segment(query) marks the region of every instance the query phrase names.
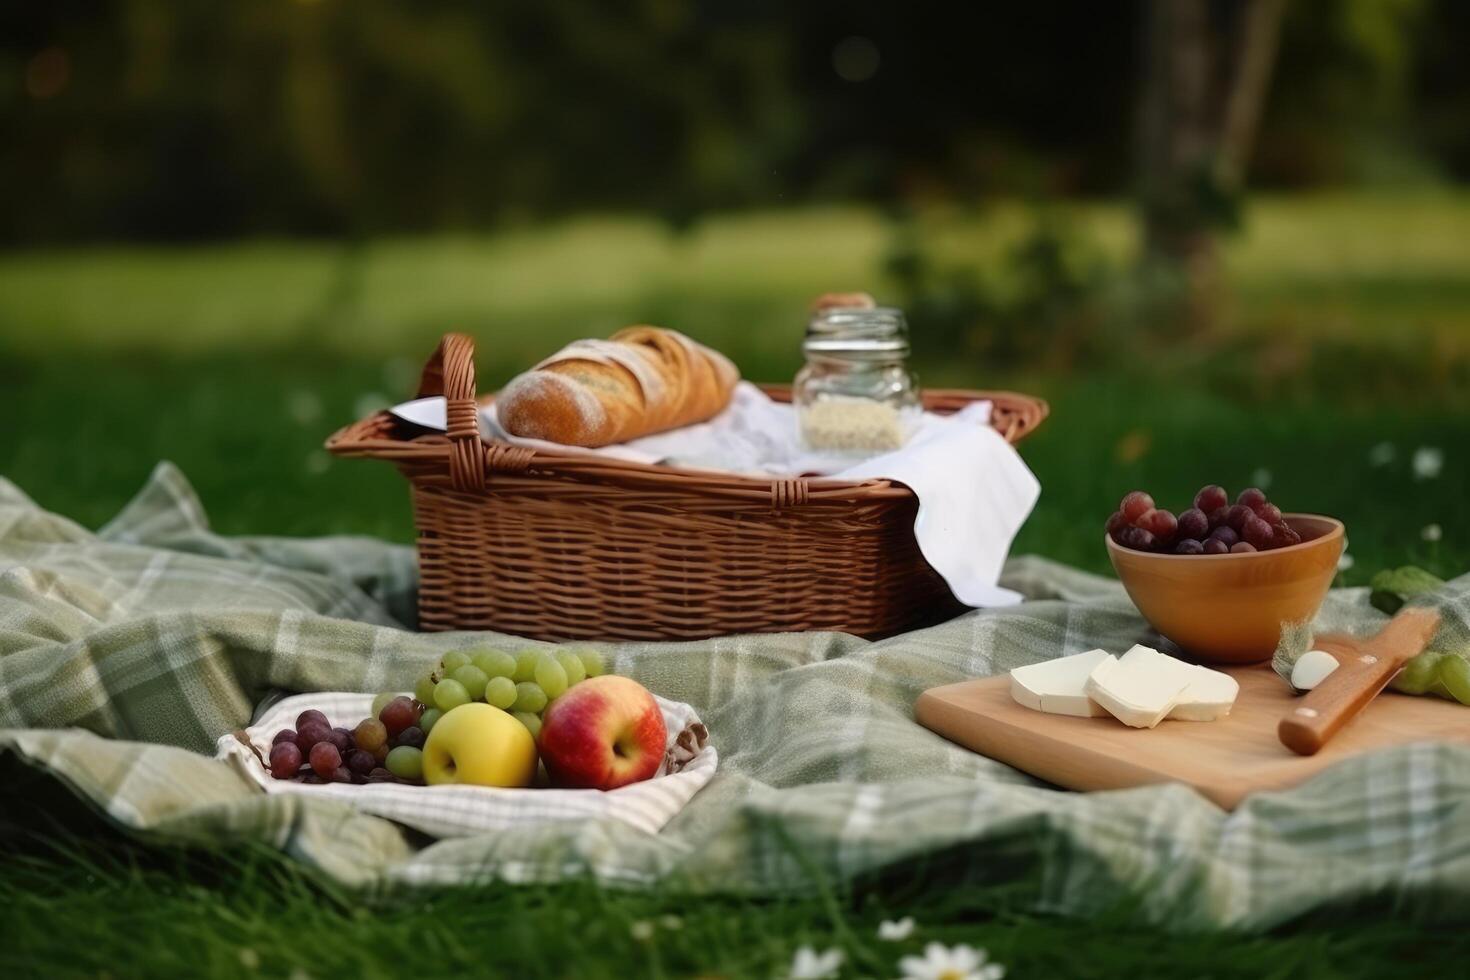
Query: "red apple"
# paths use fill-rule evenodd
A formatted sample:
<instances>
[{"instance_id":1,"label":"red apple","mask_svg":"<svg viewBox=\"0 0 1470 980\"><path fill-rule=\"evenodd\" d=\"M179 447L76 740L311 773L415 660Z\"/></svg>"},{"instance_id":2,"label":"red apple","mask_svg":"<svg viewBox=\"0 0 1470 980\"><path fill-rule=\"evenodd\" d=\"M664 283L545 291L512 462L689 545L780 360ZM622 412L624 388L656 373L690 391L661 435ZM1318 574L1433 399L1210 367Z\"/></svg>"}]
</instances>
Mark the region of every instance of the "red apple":
<instances>
[{"instance_id":1,"label":"red apple","mask_svg":"<svg viewBox=\"0 0 1470 980\"><path fill-rule=\"evenodd\" d=\"M538 742L542 757L554 786L610 790L654 776L666 752L666 725L654 697L638 683L623 676L605 675L582 681L552 702L544 713Z\"/></svg>"}]
</instances>

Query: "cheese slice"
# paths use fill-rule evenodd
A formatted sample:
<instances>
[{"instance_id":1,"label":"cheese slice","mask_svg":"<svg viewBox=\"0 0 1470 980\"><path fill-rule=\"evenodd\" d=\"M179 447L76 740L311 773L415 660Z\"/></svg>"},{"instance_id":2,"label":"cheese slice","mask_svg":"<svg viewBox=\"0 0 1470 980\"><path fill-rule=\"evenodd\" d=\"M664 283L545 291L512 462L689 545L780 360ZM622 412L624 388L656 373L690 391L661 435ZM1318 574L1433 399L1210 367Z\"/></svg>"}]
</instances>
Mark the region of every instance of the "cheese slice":
<instances>
[{"instance_id":1,"label":"cheese slice","mask_svg":"<svg viewBox=\"0 0 1470 980\"><path fill-rule=\"evenodd\" d=\"M1199 679L1194 666L1141 645L1136 645L1114 662L1103 661L1094 669L1085 686L1086 694L1120 721L1132 727L1153 728L1180 703L1191 683Z\"/></svg>"},{"instance_id":2,"label":"cheese slice","mask_svg":"<svg viewBox=\"0 0 1470 980\"><path fill-rule=\"evenodd\" d=\"M1213 721L1228 715L1239 691L1239 683L1230 674L1191 664L1194 676L1167 717L1171 719L1195 721Z\"/></svg>"},{"instance_id":3,"label":"cheese slice","mask_svg":"<svg viewBox=\"0 0 1470 980\"><path fill-rule=\"evenodd\" d=\"M1084 717L1104 716L1108 713L1088 697L1085 688L1089 677L1100 664L1114 661L1115 657L1100 648L1083 653L1017 668L1010 672L1012 698L1022 705L1043 712Z\"/></svg>"}]
</instances>

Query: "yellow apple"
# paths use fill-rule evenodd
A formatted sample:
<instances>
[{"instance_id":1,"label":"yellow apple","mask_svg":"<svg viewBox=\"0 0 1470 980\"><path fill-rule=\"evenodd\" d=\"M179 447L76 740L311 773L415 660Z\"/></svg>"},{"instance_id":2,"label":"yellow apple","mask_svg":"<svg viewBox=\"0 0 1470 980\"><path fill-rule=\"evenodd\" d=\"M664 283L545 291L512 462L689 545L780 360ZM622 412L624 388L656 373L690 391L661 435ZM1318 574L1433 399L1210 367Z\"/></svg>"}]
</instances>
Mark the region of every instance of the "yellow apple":
<instances>
[{"instance_id":1,"label":"yellow apple","mask_svg":"<svg viewBox=\"0 0 1470 980\"><path fill-rule=\"evenodd\" d=\"M458 706L443 714L434 725L423 747L423 769L426 782L431 785L462 784L501 787L524 787L530 785L537 769L537 751L535 742L526 727L505 711L483 702L475 702Z\"/></svg>"}]
</instances>

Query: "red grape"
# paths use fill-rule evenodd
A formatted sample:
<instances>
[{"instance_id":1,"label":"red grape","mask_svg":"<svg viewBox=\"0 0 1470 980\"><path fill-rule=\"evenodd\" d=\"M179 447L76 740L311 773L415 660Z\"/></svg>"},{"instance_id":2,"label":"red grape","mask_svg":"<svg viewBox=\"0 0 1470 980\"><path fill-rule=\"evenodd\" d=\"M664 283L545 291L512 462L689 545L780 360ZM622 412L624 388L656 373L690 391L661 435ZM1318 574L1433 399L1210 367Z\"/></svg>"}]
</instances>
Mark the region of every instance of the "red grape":
<instances>
[{"instance_id":1,"label":"red grape","mask_svg":"<svg viewBox=\"0 0 1470 980\"><path fill-rule=\"evenodd\" d=\"M275 779L289 779L294 777L301 768L302 760L302 751L292 742L283 741L276 744L272 747L269 757L271 774Z\"/></svg>"},{"instance_id":2,"label":"red grape","mask_svg":"<svg viewBox=\"0 0 1470 980\"><path fill-rule=\"evenodd\" d=\"M1193 502L1194 507L1208 514L1222 507L1228 507L1229 501L1227 492L1221 487L1217 485L1206 485L1196 495Z\"/></svg>"},{"instance_id":3,"label":"red grape","mask_svg":"<svg viewBox=\"0 0 1470 980\"><path fill-rule=\"evenodd\" d=\"M328 741L322 741L313 746L309 754L309 760L312 770L318 775L325 779L329 778L342 764L341 755L335 745Z\"/></svg>"},{"instance_id":4,"label":"red grape","mask_svg":"<svg viewBox=\"0 0 1470 980\"><path fill-rule=\"evenodd\" d=\"M298 728L296 742L297 746L305 753L310 751L312 747L321 742L330 740L331 729L325 725L309 720L307 724Z\"/></svg>"},{"instance_id":5,"label":"red grape","mask_svg":"<svg viewBox=\"0 0 1470 980\"><path fill-rule=\"evenodd\" d=\"M1231 553L1246 553L1255 552L1258 550L1249 543L1244 541L1240 541L1233 545L1229 549Z\"/></svg>"},{"instance_id":6,"label":"red grape","mask_svg":"<svg viewBox=\"0 0 1470 980\"><path fill-rule=\"evenodd\" d=\"M1209 512L1209 521L1211 529L1226 525L1230 508L1227 504Z\"/></svg>"},{"instance_id":7,"label":"red grape","mask_svg":"<svg viewBox=\"0 0 1470 980\"><path fill-rule=\"evenodd\" d=\"M1231 507L1227 515L1226 522L1230 527L1238 533L1242 532L1247 519L1254 517L1254 512L1247 506L1240 503Z\"/></svg>"},{"instance_id":8,"label":"red grape","mask_svg":"<svg viewBox=\"0 0 1470 980\"><path fill-rule=\"evenodd\" d=\"M1210 528L1209 520L1204 511L1196 507L1185 510L1178 516L1177 529L1180 538L1202 540L1208 535Z\"/></svg>"},{"instance_id":9,"label":"red grape","mask_svg":"<svg viewBox=\"0 0 1470 980\"><path fill-rule=\"evenodd\" d=\"M395 747L405 745L416 748L422 748L426 739L424 732L416 725L405 729L399 733L394 742Z\"/></svg>"},{"instance_id":10,"label":"red grape","mask_svg":"<svg viewBox=\"0 0 1470 980\"><path fill-rule=\"evenodd\" d=\"M1227 548L1236 543L1240 540L1238 535L1232 528L1227 525L1222 525L1214 530L1210 535L1211 539L1218 540L1222 542Z\"/></svg>"},{"instance_id":11,"label":"red grape","mask_svg":"<svg viewBox=\"0 0 1470 980\"><path fill-rule=\"evenodd\" d=\"M1131 549L1141 551L1154 551L1156 547L1156 541L1154 535L1145 529L1134 526L1121 529L1116 538L1118 544Z\"/></svg>"},{"instance_id":12,"label":"red grape","mask_svg":"<svg viewBox=\"0 0 1470 980\"><path fill-rule=\"evenodd\" d=\"M386 740L374 750L371 751L379 765L383 764L387 757L391 748Z\"/></svg>"},{"instance_id":13,"label":"red grape","mask_svg":"<svg viewBox=\"0 0 1470 980\"><path fill-rule=\"evenodd\" d=\"M283 729L277 732L273 739L272 745L278 744L289 741L294 743L297 735L296 731L292 729Z\"/></svg>"},{"instance_id":14,"label":"red grape","mask_svg":"<svg viewBox=\"0 0 1470 980\"><path fill-rule=\"evenodd\" d=\"M1266 494L1258 488L1251 487L1242 491L1237 498L1236 503L1247 507L1254 511L1267 502Z\"/></svg>"},{"instance_id":15,"label":"red grape","mask_svg":"<svg viewBox=\"0 0 1470 980\"><path fill-rule=\"evenodd\" d=\"M347 758L347 767L354 773L365 776L377 766L377 761L371 752L359 749L352 752Z\"/></svg>"},{"instance_id":16,"label":"red grape","mask_svg":"<svg viewBox=\"0 0 1470 980\"><path fill-rule=\"evenodd\" d=\"M385 727L390 736L395 736L405 729L416 724L418 720L417 714L411 698L404 696L396 698L383 708L379 715L379 719Z\"/></svg>"},{"instance_id":17,"label":"red grape","mask_svg":"<svg viewBox=\"0 0 1470 980\"><path fill-rule=\"evenodd\" d=\"M1136 525L1140 517L1155 506L1153 498L1146 492L1136 490L1127 494L1122 500L1119 509L1127 521Z\"/></svg>"},{"instance_id":18,"label":"red grape","mask_svg":"<svg viewBox=\"0 0 1470 980\"><path fill-rule=\"evenodd\" d=\"M1301 543L1302 539L1299 533L1283 521L1272 526L1274 545L1278 547L1285 547Z\"/></svg>"},{"instance_id":19,"label":"red grape","mask_svg":"<svg viewBox=\"0 0 1470 980\"><path fill-rule=\"evenodd\" d=\"M1110 535L1120 528L1128 525L1129 522L1125 519L1121 511L1115 511L1108 519L1105 525L1105 531Z\"/></svg>"},{"instance_id":20,"label":"red grape","mask_svg":"<svg viewBox=\"0 0 1470 980\"><path fill-rule=\"evenodd\" d=\"M1218 537L1212 537L1204 543L1203 548L1204 553L1210 555L1227 554L1230 550L1230 546Z\"/></svg>"},{"instance_id":21,"label":"red grape","mask_svg":"<svg viewBox=\"0 0 1470 980\"><path fill-rule=\"evenodd\" d=\"M337 748L339 752L345 757L354 747L352 735L348 732L342 729L335 729L329 733L327 740Z\"/></svg>"},{"instance_id":22,"label":"red grape","mask_svg":"<svg viewBox=\"0 0 1470 980\"><path fill-rule=\"evenodd\" d=\"M1260 518L1253 515L1246 521L1242 531L1242 537L1249 543L1259 550L1264 550L1271 546L1273 533L1270 525Z\"/></svg>"},{"instance_id":23,"label":"red grape","mask_svg":"<svg viewBox=\"0 0 1470 980\"><path fill-rule=\"evenodd\" d=\"M1205 547L1200 541L1190 538L1186 538L1179 541L1175 546L1173 553L1183 555L1199 555L1205 553Z\"/></svg>"},{"instance_id":24,"label":"red grape","mask_svg":"<svg viewBox=\"0 0 1470 980\"><path fill-rule=\"evenodd\" d=\"M353 774L346 766L340 766L324 779L328 782L339 783L349 783L353 782Z\"/></svg>"},{"instance_id":25,"label":"red grape","mask_svg":"<svg viewBox=\"0 0 1470 980\"><path fill-rule=\"evenodd\" d=\"M1257 516L1271 525L1282 523L1282 514L1279 508L1275 504L1266 503L1256 509Z\"/></svg>"},{"instance_id":26,"label":"red grape","mask_svg":"<svg viewBox=\"0 0 1470 980\"><path fill-rule=\"evenodd\" d=\"M1135 522L1136 526L1141 527L1153 534L1161 543L1171 541L1177 529L1177 520L1173 513L1162 509L1155 509L1147 512Z\"/></svg>"},{"instance_id":27,"label":"red grape","mask_svg":"<svg viewBox=\"0 0 1470 980\"><path fill-rule=\"evenodd\" d=\"M354 734L356 746L371 753L375 753L380 746L385 745L388 739L388 732L382 722L376 719L366 719L357 726Z\"/></svg>"},{"instance_id":28,"label":"red grape","mask_svg":"<svg viewBox=\"0 0 1470 980\"><path fill-rule=\"evenodd\" d=\"M331 727L327 718L324 713L316 709L309 709L300 713L296 720L296 728L298 731L303 727L312 722L316 722L322 726L327 728Z\"/></svg>"},{"instance_id":29,"label":"red grape","mask_svg":"<svg viewBox=\"0 0 1470 980\"><path fill-rule=\"evenodd\" d=\"M397 778L388 769L379 767L370 771L367 778L369 782L375 783L386 782L396 782Z\"/></svg>"}]
</instances>

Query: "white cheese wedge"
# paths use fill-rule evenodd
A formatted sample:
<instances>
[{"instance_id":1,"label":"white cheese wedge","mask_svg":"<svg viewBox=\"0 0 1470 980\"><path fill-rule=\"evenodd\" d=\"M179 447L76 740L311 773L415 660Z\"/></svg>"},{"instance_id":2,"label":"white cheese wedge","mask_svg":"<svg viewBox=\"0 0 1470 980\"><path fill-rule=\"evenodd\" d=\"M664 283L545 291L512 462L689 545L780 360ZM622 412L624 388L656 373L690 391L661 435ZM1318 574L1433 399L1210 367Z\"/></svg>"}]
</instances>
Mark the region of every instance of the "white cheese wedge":
<instances>
[{"instance_id":1,"label":"white cheese wedge","mask_svg":"<svg viewBox=\"0 0 1470 980\"><path fill-rule=\"evenodd\" d=\"M1017 668L1011 671L1011 695L1018 703L1038 711L1083 717L1104 716L1108 713L1087 696L1085 689L1089 677L1100 664L1114 661L1115 657L1100 648L1083 653Z\"/></svg>"},{"instance_id":2,"label":"white cheese wedge","mask_svg":"<svg viewBox=\"0 0 1470 980\"><path fill-rule=\"evenodd\" d=\"M1340 666L1339 660L1331 654L1321 650L1314 649L1306 652L1296 661L1291 673L1290 683L1297 691L1309 691L1316 687Z\"/></svg>"},{"instance_id":3,"label":"white cheese wedge","mask_svg":"<svg viewBox=\"0 0 1470 980\"><path fill-rule=\"evenodd\" d=\"M1116 661L1100 663L1089 677L1085 687L1086 694L1124 724L1140 728L1153 728L1179 704L1191 683L1199 679L1195 666L1165 655L1151 648L1136 645Z\"/></svg>"},{"instance_id":4,"label":"white cheese wedge","mask_svg":"<svg viewBox=\"0 0 1470 980\"><path fill-rule=\"evenodd\" d=\"M1171 719L1194 721L1213 721L1228 715L1239 692L1239 683L1229 674L1196 665L1188 665L1193 668L1194 676L1167 717Z\"/></svg>"}]
</instances>

